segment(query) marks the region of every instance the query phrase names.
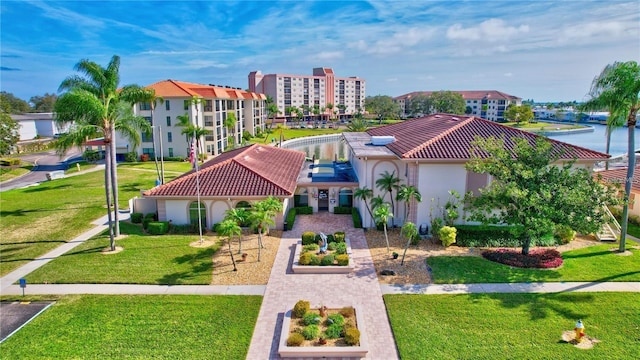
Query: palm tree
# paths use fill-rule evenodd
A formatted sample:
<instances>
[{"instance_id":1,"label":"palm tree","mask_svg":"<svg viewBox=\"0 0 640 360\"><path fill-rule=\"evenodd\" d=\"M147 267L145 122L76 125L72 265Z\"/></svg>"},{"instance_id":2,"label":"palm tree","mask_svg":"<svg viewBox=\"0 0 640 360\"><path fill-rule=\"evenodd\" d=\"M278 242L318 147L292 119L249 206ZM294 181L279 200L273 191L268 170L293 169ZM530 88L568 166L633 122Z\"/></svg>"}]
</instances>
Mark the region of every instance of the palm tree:
<instances>
[{"instance_id":1,"label":"palm tree","mask_svg":"<svg viewBox=\"0 0 640 360\"><path fill-rule=\"evenodd\" d=\"M327 110L329 110L329 114L328 114L330 122L331 121L332 121L333 116L333 112L334 104L329 102L330 103L327 103L324 109Z\"/></svg>"},{"instance_id":2,"label":"palm tree","mask_svg":"<svg viewBox=\"0 0 640 360\"><path fill-rule=\"evenodd\" d=\"M405 222L410 218L411 202L415 200L420 203L422 200L421 194L415 186L401 185L398 189L396 200L405 202Z\"/></svg>"},{"instance_id":3,"label":"palm tree","mask_svg":"<svg viewBox=\"0 0 640 360\"><path fill-rule=\"evenodd\" d=\"M405 222L401 229L401 234L408 238L405 246L401 263L401 267L404 263L404 262L407 250L410 244L412 239L418 234L418 230L415 224L411 222Z\"/></svg>"},{"instance_id":4,"label":"palm tree","mask_svg":"<svg viewBox=\"0 0 640 360\"><path fill-rule=\"evenodd\" d=\"M132 104L138 102L138 85L125 86L122 91L118 91L120 58L114 54L106 68L86 59L81 60L75 65L74 69L83 75L73 75L66 78L59 87L59 91L67 91L57 99L54 109L57 125L64 126L75 122L74 130L76 134L68 133L68 138L60 138L58 150L62 150L66 146L79 145L89 137L99 134L103 136L105 144L105 192L107 200L107 208L111 248L115 251L115 237L120 236L118 205L119 199L118 192L115 135L117 119L125 114L118 110L118 102L126 101ZM111 197L113 197L114 215L112 220L111 214ZM124 118L118 125L122 127ZM136 136L131 134L124 134L128 136ZM130 128L123 127L125 131Z\"/></svg>"},{"instance_id":5,"label":"palm tree","mask_svg":"<svg viewBox=\"0 0 640 360\"><path fill-rule=\"evenodd\" d=\"M209 131L192 123L191 122L188 113L183 114L185 115L179 115L176 117L179 122L175 125L182 127L181 134L185 136L187 144L187 155L190 151L190 144L194 139L199 150L200 148L200 154L203 154L200 142L201 138L209 133ZM193 138L195 133L195 139Z\"/></svg>"},{"instance_id":6,"label":"palm tree","mask_svg":"<svg viewBox=\"0 0 640 360\"><path fill-rule=\"evenodd\" d=\"M392 213L395 213L395 206L393 194L393 189L398 189L398 184L401 180L395 176L395 170L391 173L385 170L384 173L380 174L382 177L376 180L376 185L378 189L385 192L385 196L387 193L390 195L391 205L391 209ZM396 227L395 226L393 219L392 220L392 226Z\"/></svg>"},{"instance_id":7,"label":"palm tree","mask_svg":"<svg viewBox=\"0 0 640 360\"><path fill-rule=\"evenodd\" d=\"M382 197L378 195L372 198L371 199L371 207L372 211L375 211L376 208L386 203L383 197Z\"/></svg>"},{"instance_id":8,"label":"palm tree","mask_svg":"<svg viewBox=\"0 0 640 360\"><path fill-rule=\"evenodd\" d=\"M152 126L155 125L154 116L154 112L157 102L164 104L164 98L156 95L155 90L147 88L140 89L140 93L139 97L141 101L150 104L151 120ZM163 171L159 168L157 152L156 149L155 134L153 134L153 144L154 160L158 179L160 183L164 183ZM162 141L161 137L158 141Z\"/></svg>"},{"instance_id":9,"label":"palm tree","mask_svg":"<svg viewBox=\"0 0 640 360\"><path fill-rule=\"evenodd\" d=\"M590 92L591 99L579 106L580 111L592 111L605 110L609 111L609 117L607 118L606 129L606 144L605 153L610 154L611 133L616 129L625 125L626 110L615 93L607 92L598 84L599 80L605 78L615 67L616 63L607 65L597 77L593 80ZM605 169L609 170L609 164L607 160L605 163Z\"/></svg>"},{"instance_id":10,"label":"palm tree","mask_svg":"<svg viewBox=\"0 0 640 360\"><path fill-rule=\"evenodd\" d=\"M279 109L277 105L271 96L267 95L265 103L266 105L267 117L271 119L270 125L269 126L269 130L271 130L276 118L277 114L280 113Z\"/></svg>"},{"instance_id":11,"label":"palm tree","mask_svg":"<svg viewBox=\"0 0 640 360\"><path fill-rule=\"evenodd\" d=\"M282 124L278 124L276 127L276 131L278 132L279 136L279 147L282 147L283 137L283 131L287 128Z\"/></svg>"},{"instance_id":12,"label":"palm tree","mask_svg":"<svg viewBox=\"0 0 640 360\"><path fill-rule=\"evenodd\" d=\"M224 212L225 216L224 220L232 220L236 222L238 226L242 227L249 219L250 215L249 211L245 208L232 208ZM239 246L238 253L242 253L242 232L239 235Z\"/></svg>"},{"instance_id":13,"label":"palm tree","mask_svg":"<svg viewBox=\"0 0 640 360\"><path fill-rule=\"evenodd\" d=\"M227 236L227 242L233 266L233 271L237 271L236 263L234 258L233 253L231 246L231 242L234 236L240 236L242 231L240 227L233 219L227 219L218 224L216 230L220 236Z\"/></svg>"},{"instance_id":14,"label":"palm tree","mask_svg":"<svg viewBox=\"0 0 640 360\"><path fill-rule=\"evenodd\" d=\"M234 112L230 112L232 113L228 113L226 118L224 122L224 124L228 131L228 136L227 134L228 139L233 141L232 142L233 148L235 148L236 143L235 129L237 120ZM233 134L231 138L229 138L229 134Z\"/></svg>"},{"instance_id":15,"label":"palm tree","mask_svg":"<svg viewBox=\"0 0 640 360\"><path fill-rule=\"evenodd\" d=\"M383 204L375 208L374 213L375 217L378 222L383 224L384 233L387 247L387 252L390 253L390 248L388 239L387 228L387 223L389 218L393 219L393 214L391 211L388 203L383 203Z\"/></svg>"},{"instance_id":16,"label":"palm tree","mask_svg":"<svg viewBox=\"0 0 640 360\"><path fill-rule=\"evenodd\" d=\"M294 114L296 114L298 110L298 108L293 106L289 106L285 107L285 116L289 116L292 121L294 117Z\"/></svg>"},{"instance_id":17,"label":"palm tree","mask_svg":"<svg viewBox=\"0 0 640 360\"><path fill-rule=\"evenodd\" d=\"M314 115L314 128L317 128L318 119L321 112L320 107L318 104L314 104L312 108L312 112Z\"/></svg>"},{"instance_id":18,"label":"palm tree","mask_svg":"<svg viewBox=\"0 0 640 360\"><path fill-rule=\"evenodd\" d=\"M625 249L628 221L628 209L632 182L634 178L635 162L635 130L638 112L640 109L640 67L636 61L630 61L626 62L616 62L605 69L592 85L592 89L597 89L598 99L603 99L603 101L613 101L613 112L626 114L628 133L628 162L622 218L619 251L624 253Z\"/></svg>"},{"instance_id":19,"label":"palm tree","mask_svg":"<svg viewBox=\"0 0 640 360\"><path fill-rule=\"evenodd\" d=\"M371 208L368 203L368 199L371 199L373 196L373 190L370 189L366 187L362 187L364 188L357 188L354 193L354 197L357 199L359 198L363 200L365 204L367 210L372 220L374 218L373 215Z\"/></svg>"},{"instance_id":20,"label":"palm tree","mask_svg":"<svg viewBox=\"0 0 640 360\"><path fill-rule=\"evenodd\" d=\"M346 127L347 132L365 132L369 125L367 121L361 117L357 117L353 119L352 120Z\"/></svg>"},{"instance_id":21,"label":"palm tree","mask_svg":"<svg viewBox=\"0 0 640 360\"><path fill-rule=\"evenodd\" d=\"M274 217L278 214L277 213L282 211L282 203L276 198L270 195L268 198L259 202L255 203L252 209L250 220L253 225L258 231L258 261L260 261L261 255L261 249L264 248L262 239L263 235L267 235L269 231L269 227L275 225Z\"/></svg>"}]
</instances>

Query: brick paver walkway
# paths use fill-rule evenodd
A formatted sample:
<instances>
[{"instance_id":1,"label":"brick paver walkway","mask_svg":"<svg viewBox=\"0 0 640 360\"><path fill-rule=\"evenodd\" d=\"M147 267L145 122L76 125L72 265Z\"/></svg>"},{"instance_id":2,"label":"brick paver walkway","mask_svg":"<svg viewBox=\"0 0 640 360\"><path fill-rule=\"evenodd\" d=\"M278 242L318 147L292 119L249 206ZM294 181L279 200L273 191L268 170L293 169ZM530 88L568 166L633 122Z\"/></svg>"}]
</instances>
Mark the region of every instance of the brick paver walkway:
<instances>
[{"instance_id":1,"label":"brick paver walkway","mask_svg":"<svg viewBox=\"0 0 640 360\"><path fill-rule=\"evenodd\" d=\"M347 305L353 305L364 314L369 345L368 359L395 359L399 358L384 304L381 291L371 256L362 229L353 229L351 215L336 215L329 213L316 213L312 215L297 216L294 228L290 231L284 232L265 293L248 354L246 359L280 359L278 352L283 315L299 300L307 300L311 302L312 307L323 305L330 307L341 307ZM294 274L291 270L295 245L303 231L323 232L328 234L344 230L351 243L353 257L356 263L354 271L349 274Z\"/></svg>"}]
</instances>

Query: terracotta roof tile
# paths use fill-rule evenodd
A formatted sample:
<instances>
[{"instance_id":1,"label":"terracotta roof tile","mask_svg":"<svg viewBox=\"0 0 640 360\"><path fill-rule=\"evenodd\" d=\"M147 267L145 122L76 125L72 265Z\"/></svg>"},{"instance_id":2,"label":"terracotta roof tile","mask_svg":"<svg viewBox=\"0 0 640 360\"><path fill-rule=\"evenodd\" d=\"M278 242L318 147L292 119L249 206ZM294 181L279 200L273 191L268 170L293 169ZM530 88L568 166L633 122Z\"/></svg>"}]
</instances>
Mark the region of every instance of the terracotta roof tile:
<instances>
[{"instance_id":1,"label":"terracotta roof tile","mask_svg":"<svg viewBox=\"0 0 640 360\"><path fill-rule=\"evenodd\" d=\"M370 129L366 132L372 136L394 136L397 140L385 146L402 159L465 160L471 158L470 149L477 135L484 138L491 137L504 138L505 144L512 151L514 144L512 137L527 138L532 145L539 135L509 127L477 117L446 114L433 114L420 118L416 118L377 128ZM556 152L562 154L564 159L570 159L574 157L585 160L606 160L610 155L550 139Z\"/></svg>"},{"instance_id":2,"label":"terracotta roof tile","mask_svg":"<svg viewBox=\"0 0 640 360\"><path fill-rule=\"evenodd\" d=\"M226 152L203 164L197 175L200 185L200 197L259 196L292 196L297 184L297 178L305 160L305 153L298 151L256 144ZM159 186L144 193L145 196L156 197L197 197L196 172L193 170L164 185Z\"/></svg>"},{"instance_id":3,"label":"terracotta roof tile","mask_svg":"<svg viewBox=\"0 0 640 360\"><path fill-rule=\"evenodd\" d=\"M156 90L156 95L164 97L186 97L197 96L207 98L234 99L242 99L248 97L243 93L249 93L249 98L253 97L257 99L267 98L261 94L253 93L242 90L221 87L217 86L200 84L178 81L169 79L157 82L146 87Z\"/></svg>"},{"instance_id":4,"label":"terracotta roof tile","mask_svg":"<svg viewBox=\"0 0 640 360\"><path fill-rule=\"evenodd\" d=\"M602 176L602 181L619 184L624 189L625 180L627 176L627 167L621 168L596 172L594 174L595 177ZM634 192L640 192L640 165L635 167L634 173L631 185Z\"/></svg>"},{"instance_id":5,"label":"terracotta roof tile","mask_svg":"<svg viewBox=\"0 0 640 360\"><path fill-rule=\"evenodd\" d=\"M451 91L453 92L461 94L465 100L472 99L481 99L486 97L488 99L497 99L512 100L519 99L518 97L498 91L494 90L462 90L460 91ZM409 99L418 95L424 95L429 96L435 91L417 91L395 97L394 100L405 99Z\"/></svg>"}]
</instances>

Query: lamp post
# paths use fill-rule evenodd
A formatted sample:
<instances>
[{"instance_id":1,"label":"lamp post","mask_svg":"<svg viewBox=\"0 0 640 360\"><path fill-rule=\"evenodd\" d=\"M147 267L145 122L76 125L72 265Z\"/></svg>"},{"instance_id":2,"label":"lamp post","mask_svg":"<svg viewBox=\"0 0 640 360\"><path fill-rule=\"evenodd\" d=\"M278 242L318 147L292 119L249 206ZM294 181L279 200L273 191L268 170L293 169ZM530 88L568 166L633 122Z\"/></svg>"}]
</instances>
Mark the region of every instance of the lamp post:
<instances>
[{"instance_id":1,"label":"lamp post","mask_svg":"<svg viewBox=\"0 0 640 360\"><path fill-rule=\"evenodd\" d=\"M163 143L161 125L158 125L158 133L160 152L160 168L161 166L160 174L160 178L161 184L165 183L164 178L164 162L163 157L164 159L163 152Z\"/></svg>"}]
</instances>

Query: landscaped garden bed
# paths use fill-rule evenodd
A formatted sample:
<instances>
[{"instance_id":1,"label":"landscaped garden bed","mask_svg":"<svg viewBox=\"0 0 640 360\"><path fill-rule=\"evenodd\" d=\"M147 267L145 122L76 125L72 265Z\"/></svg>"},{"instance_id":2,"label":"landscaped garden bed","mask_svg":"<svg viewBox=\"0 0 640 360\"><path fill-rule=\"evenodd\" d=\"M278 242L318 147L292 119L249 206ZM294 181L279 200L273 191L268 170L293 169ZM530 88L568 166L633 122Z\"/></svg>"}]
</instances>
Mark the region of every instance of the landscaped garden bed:
<instances>
[{"instance_id":1,"label":"landscaped garden bed","mask_svg":"<svg viewBox=\"0 0 640 360\"><path fill-rule=\"evenodd\" d=\"M327 235L322 239L323 234L317 234L310 232L305 232L302 237L301 241L296 244L292 269L294 273L305 274L303 273L325 274L348 273L354 269L355 265L352 258L351 245L349 240L345 237L343 232L339 232L332 235ZM320 239L317 244L315 239ZM326 247L322 245L327 242Z\"/></svg>"},{"instance_id":2,"label":"landscaped garden bed","mask_svg":"<svg viewBox=\"0 0 640 360\"><path fill-rule=\"evenodd\" d=\"M283 318L282 331L278 351L281 357L365 357L368 352L368 341L362 317L359 311L352 306L340 307L334 307L320 306L311 310L309 301L300 300L295 305L292 310L288 311Z\"/></svg>"}]
</instances>

